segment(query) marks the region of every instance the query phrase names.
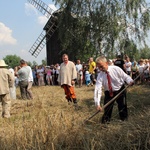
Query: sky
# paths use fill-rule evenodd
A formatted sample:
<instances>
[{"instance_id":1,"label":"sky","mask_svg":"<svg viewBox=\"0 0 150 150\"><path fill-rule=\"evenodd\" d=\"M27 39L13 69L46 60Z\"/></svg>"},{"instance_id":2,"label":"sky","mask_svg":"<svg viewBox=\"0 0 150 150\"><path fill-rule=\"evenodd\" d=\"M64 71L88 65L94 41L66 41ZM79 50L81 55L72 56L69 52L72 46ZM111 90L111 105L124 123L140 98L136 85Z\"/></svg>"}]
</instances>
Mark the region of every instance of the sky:
<instances>
[{"instance_id":1,"label":"sky","mask_svg":"<svg viewBox=\"0 0 150 150\"><path fill-rule=\"evenodd\" d=\"M46 52L45 47L36 58L29 53L29 51L31 47L34 43L42 31L48 19L40 12L26 0L0 0L0 59L4 58L8 55L15 55L19 56L23 59L31 62L35 61L39 64L41 64L42 60L46 58ZM50 6L53 10L57 10L58 9L54 6L54 2L50 0L43 0L43 2Z\"/></svg>"},{"instance_id":2,"label":"sky","mask_svg":"<svg viewBox=\"0 0 150 150\"><path fill-rule=\"evenodd\" d=\"M8 55L16 55L21 57L21 58L31 62L35 61L39 64L41 64L42 60L46 58L46 47L44 48L36 58L29 53L29 51L31 47L34 43L42 31L48 19L40 12L30 4L29 4L27 0L0 0L0 59L4 58ZM51 1L53 0L41 0L48 5L54 10L56 10L56 7L54 6L54 2ZM148 38L148 43L150 43L150 38ZM150 2L150 0L145 1Z\"/></svg>"}]
</instances>

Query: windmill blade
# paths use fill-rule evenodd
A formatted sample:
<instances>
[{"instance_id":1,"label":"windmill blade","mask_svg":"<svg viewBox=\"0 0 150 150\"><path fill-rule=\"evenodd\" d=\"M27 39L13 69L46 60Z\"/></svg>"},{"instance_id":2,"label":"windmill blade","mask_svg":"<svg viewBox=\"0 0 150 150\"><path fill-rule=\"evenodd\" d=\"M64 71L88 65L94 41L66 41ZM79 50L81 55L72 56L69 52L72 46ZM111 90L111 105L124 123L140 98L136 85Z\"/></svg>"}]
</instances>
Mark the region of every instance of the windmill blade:
<instances>
[{"instance_id":1,"label":"windmill blade","mask_svg":"<svg viewBox=\"0 0 150 150\"><path fill-rule=\"evenodd\" d=\"M57 25L56 27L56 23L51 21L52 20L49 20L47 26L46 24L46 28L48 28L48 30L46 34L45 35L45 31L43 30L33 45L30 49L29 51L31 54L32 55L36 58L37 58L37 57L41 51L45 46L46 44L46 40L48 41L52 35L53 35L55 31L58 27Z\"/></svg>"},{"instance_id":2,"label":"windmill blade","mask_svg":"<svg viewBox=\"0 0 150 150\"><path fill-rule=\"evenodd\" d=\"M29 51L31 54L32 55L36 58L39 54L46 44L46 40L47 42L56 30L59 27L56 24L56 22L57 18L51 14L55 11L52 9L46 4L43 1L39 0L28 0L28 2L34 6L36 8L44 15L48 18L53 17L50 19L49 20L46 26L47 30L48 29L46 33L44 32L46 31L42 31L42 32L37 39L33 45L30 49Z\"/></svg>"},{"instance_id":3,"label":"windmill blade","mask_svg":"<svg viewBox=\"0 0 150 150\"><path fill-rule=\"evenodd\" d=\"M43 30L42 32L37 39L30 49L29 51L31 54L32 55L36 58L44 47L46 43L46 41L45 36L46 36Z\"/></svg>"},{"instance_id":4,"label":"windmill blade","mask_svg":"<svg viewBox=\"0 0 150 150\"><path fill-rule=\"evenodd\" d=\"M58 22L58 18L52 14L55 11L46 4L43 1L39 0L29 0L27 1L31 4L36 8L44 15L49 19L47 24L46 27L48 29L45 34L43 30L42 32L37 39L33 45L30 49L29 52L36 58L39 54L46 44L46 43L51 37L57 29L58 28L57 24ZM75 37L75 35L68 30L70 29L66 29L66 31L70 32L71 35Z\"/></svg>"},{"instance_id":5,"label":"windmill blade","mask_svg":"<svg viewBox=\"0 0 150 150\"><path fill-rule=\"evenodd\" d=\"M37 9L44 15L48 18L50 18L51 17L53 12L55 11L42 1L40 0L29 0L27 1L31 4Z\"/></svg>"}]
</instances>

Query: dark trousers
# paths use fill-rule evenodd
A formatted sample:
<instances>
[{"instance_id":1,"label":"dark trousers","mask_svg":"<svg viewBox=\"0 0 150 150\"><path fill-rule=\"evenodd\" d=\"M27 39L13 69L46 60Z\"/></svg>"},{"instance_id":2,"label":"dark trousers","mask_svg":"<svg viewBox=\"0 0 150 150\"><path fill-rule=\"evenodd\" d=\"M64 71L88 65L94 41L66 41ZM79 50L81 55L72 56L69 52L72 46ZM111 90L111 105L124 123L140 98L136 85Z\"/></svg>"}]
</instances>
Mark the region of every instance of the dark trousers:
<instances>
[{"instance_id":1,"label":"dark trousers","mask_svg":"<svg viewBox=\"0 0 150 150\"><path fill-rule=\"evenodd\" d=\"M126 90L116 99L117 105L118 103L118 108L120 119L124 121L126 118L127 120L128 114L127 108L126 95ZM111 118L113 107L115 101L112 102L112 103L105 108L103 117L102 118L102 123L109 122ZM113 97L110 97L109 92L110 91L105 91L104 105L107 103L121 91L125 88L124 84L119 91L115 92L113 92Z\"/></svg>"},{"instance_id":2,"label":"dark trousers","mask_svg":"<svg viewBox=\"0 0 150 150\"><path fill-rule=\"evenodd\" d=\"M25 100L26 98L27 100L27 93L28 81L19 81L20 90L21 96L21 98Z\"/></svg>"},{"instance_id":3,"label":"dark trousers","mask_svg":"<svg viewBox=\"0 0 150 150\"><path fill-rule=\"evenodd\" d=\"M91 79L91 83L94 84L95 84L95 74L91 74L90 79Z\"/></svg>"}]
</instances>

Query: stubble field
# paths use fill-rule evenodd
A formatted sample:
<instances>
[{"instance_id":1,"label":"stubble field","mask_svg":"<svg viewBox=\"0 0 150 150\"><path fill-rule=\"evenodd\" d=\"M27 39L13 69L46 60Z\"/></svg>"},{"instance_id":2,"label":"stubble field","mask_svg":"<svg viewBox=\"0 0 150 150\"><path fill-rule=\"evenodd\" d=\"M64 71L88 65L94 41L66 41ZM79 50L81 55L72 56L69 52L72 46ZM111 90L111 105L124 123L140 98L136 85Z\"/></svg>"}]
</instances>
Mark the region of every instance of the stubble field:
<instances>
[{"instance_id":1,"label":"stubble field","mask_svg":"<svg viewBox=\"0 0 150 150\"><path fill-rule=\"evenodd\" d=\"M17 88L17 100L12 100L11 114L11 118L7 119L0 118L0 149L3 150L114 150L134 150L139 149L146 150L150 149L150 95L149 97L150 89L150 85L136 85L127 89L127 93L129 117L128 121L120 122L118 118L118 114L117 105L115 104L113 112L111 124L103 125L100 122L103 112L98 114L90 120L85 122L85 120L95 113L96 111L93 98L94 86L88 87L84 86L80 88L76 87L75 89L79 106L76 110L73 105L68 105L67 101L66 101L63 89L58 86L41 86L39 87L33 86L32 89L34 96L34 100L21 100L19 88Z\"/></svg>"}]
</instances>

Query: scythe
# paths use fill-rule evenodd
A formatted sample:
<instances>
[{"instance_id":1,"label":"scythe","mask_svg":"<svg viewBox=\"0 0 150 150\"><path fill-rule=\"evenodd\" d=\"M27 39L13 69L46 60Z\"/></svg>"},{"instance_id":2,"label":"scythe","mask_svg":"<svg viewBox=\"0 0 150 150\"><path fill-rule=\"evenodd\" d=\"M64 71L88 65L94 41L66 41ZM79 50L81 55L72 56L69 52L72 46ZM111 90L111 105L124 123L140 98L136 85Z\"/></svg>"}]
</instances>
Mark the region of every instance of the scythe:
<instances>
[{"instance_id":1,"label":"scythe","mask_svg":"<svg viewBox=\"0 0 150 150\"><path fill-rule=\"evenodd\" d=\"M114 97L107 103L102 107L102 110L103 110L114 101L127 89L130 85L128 85ZM88 121L98 114L100 112L102 112L99 110L97 111L92 115L84 121L84 122ZM141 73L135 78L133 82L135 82L144 72L148 67L145 67L142 73Z\"/></svg>"}]
</instances>

